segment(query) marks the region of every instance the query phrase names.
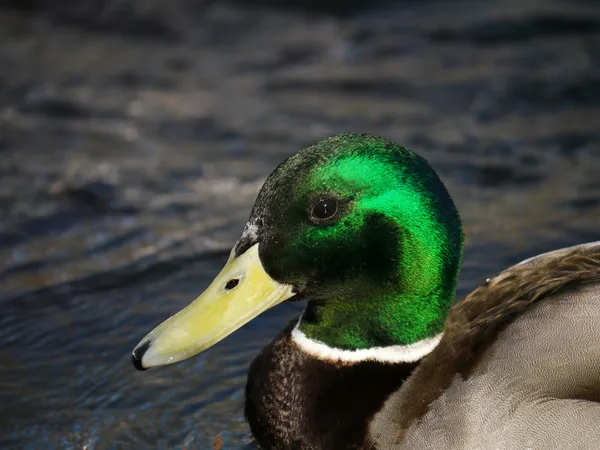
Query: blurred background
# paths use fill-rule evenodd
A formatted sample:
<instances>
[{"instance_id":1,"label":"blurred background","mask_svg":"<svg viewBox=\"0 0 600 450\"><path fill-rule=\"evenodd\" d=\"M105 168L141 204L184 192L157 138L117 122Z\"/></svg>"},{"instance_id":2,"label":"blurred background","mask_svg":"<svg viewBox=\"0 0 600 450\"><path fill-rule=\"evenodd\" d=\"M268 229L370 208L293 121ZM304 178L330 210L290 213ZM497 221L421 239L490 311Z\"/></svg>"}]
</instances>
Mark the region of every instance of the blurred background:
<instances>
[{"instance_id":1,"label":"blurred background","mask_svg":"<svg viewBox=\"0 0 600 450\"><path fill-rule=\"evenodd\" d=\"M0 0L0 405L0 448L211 448L211 439L220 435L226 449L255 448L243 417L243 389L248 362L302 307L288 303L266 313L206 353L176 365L138 374L130 363L130 350L150 329L193 299L217 273L242 229L261 183L280 161L306 145L342 131L364 131L392 138L427 158L445 182L462 215L467 237L459 297L490 275L526 257L554 248L600 239L600 3L591 0L375 1L81 0Z\"/></svg>"}]
</instances>

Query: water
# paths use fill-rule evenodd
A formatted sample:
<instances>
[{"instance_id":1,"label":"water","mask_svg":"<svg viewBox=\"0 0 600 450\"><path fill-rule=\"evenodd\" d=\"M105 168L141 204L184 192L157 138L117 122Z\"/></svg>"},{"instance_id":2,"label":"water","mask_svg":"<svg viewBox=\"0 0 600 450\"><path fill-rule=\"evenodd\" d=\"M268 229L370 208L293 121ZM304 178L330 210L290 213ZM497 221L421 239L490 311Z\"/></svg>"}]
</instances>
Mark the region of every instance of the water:
<instances>
[{"instance_id":1,"label":"water","mask_svg":"<svg viewBox=\"0 0 600 450\"><path fill-rule=\"evenodd\" d=\"M177 365L139 373L130 365L130 350L149 330L197 296L219 270L245 222L258 189L270 171L287 156L310 143L342 131L365 131L388 136L425 156L438 171L460 209L468 236L459 290L461 296L499 270L526 257L553 248L600 239L600 8L593 2L505 1L488 6L476 1L401 2L340 15L274 6L207 2L189 5L182 1L156 15L156 3L149 2L148 11L94 14L57 8L0 12L0 387L0 447L5 448L211 448L211 439L220 434L226 449L255 448L243 417L243 390L247 366L253 355L299 312L300 305L286 304L266 313L207 352Z\"/></svg>"}]
</instances>

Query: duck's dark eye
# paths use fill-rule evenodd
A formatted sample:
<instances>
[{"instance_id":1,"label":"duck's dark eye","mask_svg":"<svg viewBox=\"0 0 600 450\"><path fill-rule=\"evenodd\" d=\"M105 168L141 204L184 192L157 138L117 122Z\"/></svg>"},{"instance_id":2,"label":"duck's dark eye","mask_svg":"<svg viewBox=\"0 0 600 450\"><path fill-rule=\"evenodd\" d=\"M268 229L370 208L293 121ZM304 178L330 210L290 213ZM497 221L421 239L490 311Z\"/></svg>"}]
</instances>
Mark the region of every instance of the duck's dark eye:
<instances>
[{"instance_id":1,"label":"duck's dark eye","mask_svg":"<svg viewBox=\"0 0 600 450\"><path fill-rule=\"evenodd\" d=\"M320 219L328 219L334 216L338 209L338 202L334 199L322 199L317 202L313 208L312 213L315 218Z\"/></svg>"}]
</instances>

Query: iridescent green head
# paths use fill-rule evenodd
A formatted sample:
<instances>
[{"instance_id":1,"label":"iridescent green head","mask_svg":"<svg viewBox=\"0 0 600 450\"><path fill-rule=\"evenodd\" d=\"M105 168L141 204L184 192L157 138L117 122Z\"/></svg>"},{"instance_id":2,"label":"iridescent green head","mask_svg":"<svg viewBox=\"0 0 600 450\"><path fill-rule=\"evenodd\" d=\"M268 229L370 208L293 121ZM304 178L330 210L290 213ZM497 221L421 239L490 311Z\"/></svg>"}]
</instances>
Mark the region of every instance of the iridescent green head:
<instances>
[{"instance_id":1,"label":"iridescent green head","mask_svg":"<svg viewBox=\"0 0 600 450\"><path fill-rule=\"evenodd\" d=\"M352 349L398 344L409 344L440 332L454 297L461 258L463 237L459 215L448 193L436 174L424 159L389 140L367 134L347 133L327 139L299 152L280 165L266 181L259 194L249 222L253 232L245 235L235 247L238 254L258 242L260 259L267 273L279 282L293 285L300 298L311 301L300 327L306 335L334 347Z\"/></svg>"},{"instance_id":2,"label":"iridescent green head","mask_svg":"<svg viewBox=\"0 0 600 450\"><path fill-rule=\"evenodd\" d=\"M366 134L346 133L320 142L295 154L279 166L264 183L242 236L236 244L227 265L203 294L179 314L166 321L143 339L134 351L135 367L142 368L178 361L206 349L266 309L291 297L310 301L298 328L308 337L334 348L350 350L415 343L440 333L454 297L462 252L463 235L459 215L442 182L424 159L389 140Z\"/></svg>"}]
</instances>

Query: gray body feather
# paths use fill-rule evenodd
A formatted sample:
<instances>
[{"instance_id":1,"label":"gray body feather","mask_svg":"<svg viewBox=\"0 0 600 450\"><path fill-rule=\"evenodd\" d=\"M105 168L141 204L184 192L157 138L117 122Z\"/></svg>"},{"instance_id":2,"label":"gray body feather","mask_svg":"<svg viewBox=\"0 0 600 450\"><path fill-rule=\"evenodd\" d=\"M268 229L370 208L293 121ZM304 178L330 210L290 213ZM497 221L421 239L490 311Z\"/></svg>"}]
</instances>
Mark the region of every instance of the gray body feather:
<instances>
[{"instance_id":1,"label":"gray body feather","mask_svg":"<svg viewBox=\"0 0 600 450\"><path fill-rule=\"evenodd\" d=\"M442 392L428 405L424 414L409 422L409 426L397 433L406 401L420 401L415 395L429 374L423 365L419 366L399 390L391 395L370 425L371 439L377 449L569 449L600 448L600 284L592 282L558 292L531 306L507 325L474 359L466 373L457 371ZM574 249L564 249L527 260L517 267L537 268L553 258L560 258ZM600 243L593 243L579 248L600 247Z\"/></svg>"}]
</instances>

